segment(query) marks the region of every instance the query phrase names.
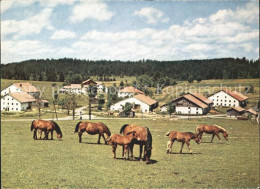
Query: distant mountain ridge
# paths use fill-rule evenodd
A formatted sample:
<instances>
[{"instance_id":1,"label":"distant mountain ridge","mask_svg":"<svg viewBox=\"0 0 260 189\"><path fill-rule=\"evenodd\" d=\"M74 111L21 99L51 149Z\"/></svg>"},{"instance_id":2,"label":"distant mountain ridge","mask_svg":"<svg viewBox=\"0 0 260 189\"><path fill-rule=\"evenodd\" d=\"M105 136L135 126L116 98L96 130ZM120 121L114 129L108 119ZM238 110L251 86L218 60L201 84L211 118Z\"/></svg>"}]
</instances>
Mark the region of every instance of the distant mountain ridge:
<instances>
[{"instance_id":1,"label":"distant mountain ridge","mask_svg":"<svg viewBox=\"0 0 260 189\"><path fill-rule=\"evenodd\" d=\"M63 81L67 74L71 71L75 74L80 74L84 76L139 76L145 74L156 79L162 77L167 76L174 79L186 80L191 74L195 79L199 76L203 79L226 79L249 78L259 78L259 60L248 60L244 58L220 58L216 59L194 60L167 61L145 60L136 61L98 60L98 61L74 59L70 58L63 58L61 59L38 59L28 60L16 63L5 64L1 64L1 77L4 79L11 79L28 80L32 78L36 80L59 81Z\"/></svg>"}]
</instances>

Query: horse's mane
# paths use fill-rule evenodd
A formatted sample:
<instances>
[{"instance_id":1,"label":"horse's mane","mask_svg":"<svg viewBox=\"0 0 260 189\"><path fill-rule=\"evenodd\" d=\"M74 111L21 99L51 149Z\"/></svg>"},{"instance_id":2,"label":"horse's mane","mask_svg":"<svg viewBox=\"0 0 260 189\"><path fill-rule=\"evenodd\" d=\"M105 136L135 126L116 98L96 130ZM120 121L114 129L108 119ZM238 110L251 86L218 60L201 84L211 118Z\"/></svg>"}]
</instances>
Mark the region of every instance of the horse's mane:
<instances>
[{"instance_id":1,"label":"horse's mane","mask_svg":"<svg viewBox=\"0 0 260 189\"><path fill-rule=\"evenodd\" d=\"M121 127L120 132L121 135L123 133L125 129L129 124L125 124Z\"/></svg>"},{"instance_id":2,"label":"horse's mane","mask_svg":"<svg viewBox=\"0 0 260 189\"><path fill-rule=\"evenodd\" d=\"M62 138L62 133L60 128L58 124L56 122L52 121L54 123L55 127L55 131L59 134L61 135Z\"/></svg>"},{"instance_id":3,"label":"horse's mane","mask_svg":"<svg viewBox=\"0 0 260 189\"><path fill-rule=\"evenodd\" d=\"M224 131L225 132L227 131L222 127L218 125L215 124L213 125Z\"/></svg>"},{"instance_id":4,"label":"horse's mane","mask_svg":"<svg viewBox=\"0 0 260 189\"><path fill-rule=\"evenodd\" d=\"M33 120L31 124L31 131L32 131L34 127L33 124L35 120Z\"/></svg>"}]
</instances>

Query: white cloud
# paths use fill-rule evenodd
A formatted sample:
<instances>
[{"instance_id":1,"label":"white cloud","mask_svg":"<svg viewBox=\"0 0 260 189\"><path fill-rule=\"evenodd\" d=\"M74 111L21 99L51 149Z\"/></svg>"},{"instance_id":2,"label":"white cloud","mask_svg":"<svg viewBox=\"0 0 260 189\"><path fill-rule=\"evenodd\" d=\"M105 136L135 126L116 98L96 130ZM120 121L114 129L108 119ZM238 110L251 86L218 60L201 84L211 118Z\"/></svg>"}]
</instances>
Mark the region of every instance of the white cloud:
<instances>
[{"instance_id":1,"label":"white cloud","mask_svg":"<svg viewBox=\"0 0 260 189\"><path fill-rule=\"evenodd\" d=\"M133 12L135 13L133 14L141 17L145 17L147 19L147 23L152 24L156 24L160 22L168 22L169 20L169 18L168 17L164 17L164 13L161 11L155 8L149 7L145 7L141 9L141 10Z\"/></svg>"},{"instance_id":2,"label":"white cloud","mask_svg":"<svg viewBox=\"0 0 260 189\"><path fill-rule=\"evenodd\" d=\"M99 1L83 1L73 7L72 14L70 18L71 21L74 22L80 22L86 19L90 18L95 19L101 21L105 21L111 19L114 13L113 14L110 10L109 12L107 5L103 2Z\"/></svg>"},{"instance_id":3,"label":"white cloud","mask_svg":"<svg viewBox=\"0 0 260 189\"><path fill-rule=\"evenodd\" d=\"M64 4L71 5L78 0L38 0L42 6L46 7L50 7L51 8L55 7L60 4Z\"/></svg>"},{"instance_id":4,"label":"white cloud","mask_svg":"<svg viewBox=\"0 0 260 189\"><path fill-rule=\"evenodd\" d=\"M59 31L54 31L56 32L52 35L51 39L62 39L71 38L75 38L76 36L75 32L63 30L57 30Z\"/></svg>"},{"instance_id":5,"label":"white cloud","mask_svg":"<svg viewBox=\"0 0 260 189\"><path fill-rule=\"evenodd\" d=\"M14 33L18 35L19 36L23 35L38 34L42 31L43 28L46 28L51 29L52 27L50 23L50 18L52 11L52 9L47 8L43 10L38 14L23 20L19 21L13 20L7 20L1 21L2 33L2 35L5 35Z\"/></svg>"},{"instance_id":6,"label":"white cloud","mask_svg":"<svg viewBox=\"0 0 260 189\"><path fill-rule=\"evenodd\" d=\"M2 13L13 7L20 7L18 6L24 7L28 6L35 2L34 0L21 0L17 1L13 0L3 0L0 2L1 4L1 13Z\"/></svg>"}]
</instances>

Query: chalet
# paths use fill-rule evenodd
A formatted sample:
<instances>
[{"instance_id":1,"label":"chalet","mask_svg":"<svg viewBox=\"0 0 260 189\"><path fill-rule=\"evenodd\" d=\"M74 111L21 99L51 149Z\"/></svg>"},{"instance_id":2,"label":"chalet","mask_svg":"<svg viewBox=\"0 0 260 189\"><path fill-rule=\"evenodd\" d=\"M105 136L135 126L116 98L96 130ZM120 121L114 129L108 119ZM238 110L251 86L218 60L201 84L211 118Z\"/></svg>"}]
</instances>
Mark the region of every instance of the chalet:
<instances>
[{"instance_id":1,"label":"chalet","mask_svg":"<svg viewBox=\"0 0 260 189\"><path fill-rule=\"evenodd\" d=\"M258 112L257 112L251 108L247 110L246 109L245 114L248 115L246 116L251 115L254 117L258 117Z\"/></svg>"},{"instance_id":2,"label":"chalet","mask_svg":"<svg viewBox=\"0 0 260 189\"><path fill-rule=\"evenodd\" d=\"M172 101L175 105L175 109L176 113L181 114L205 114L209 112L208 105L205 103L199 100L190 94L188 94L179 97Z\"/></svg>"},{"instance_id":3,"label":"chalet","mask_svg":"<svg viewBox=\"0 0 260 189\"><path fill-rule=\"evenodd\" d=\"M196 92L192 93L188 93L191 95L202 102L208 105L208 109L210 110L213 106L213 102L212 101L201 94L199 93L194 93Z\"/></svg>"},{"instance_id":4,"label":"chalet","mask_svg":"<svg viewBox=\"0 0 260 189\"><path fill-rule=\"evenodd\" d=\"M86 86L93 85L97 85L97 83L91 79L89 79L87 80L82 82L81 84L86 87Z\"/></svg>"},{"instance_id":5,"label":"chalet","mask_svg":"<svg viewBox=\"0 0 260 189\"><path fill-rule=\"evenodd\" d=\"M151 112L156 108L158 107L158 102L155 100L149 97L142 94L138 94L118 102L114 104L110 107L110 110L121 111L124 109L122 108L127 102L133 104L133 109L140 109L143 113L147 113Z\"/></svg>"},{"instance_id":6,"label":"chalet","mask_svg":"<svg viewBox=\"0 0 260 189\"><path fill-rule=\"evenodd\" d=\"M60 92L71 93L78 94L82 94L83 92L83 90L81 84L70 84L72 85L67 85L63 87L64 88L60 90Z\"/></svg>"},{"instance_id":7,"label":"chalet","mask_svg":"<svg viewBox=\"0 0 260 189\"><path fill-rule=\"evenodd\" d=\"M236 91L232 91L227 89L222 89L224 90L218 91L218 92L214 94L209 97L208 98L212 101L214 106L235 107L240 107L238 106L244 107L246 106L248 97Z\"/></svg>"},{"instance_id":8,"label":"chalet","mask_svg":"<svg viewBox=\"0 0 260 189\"><path fill-rule=\"evenodd\" d=\"M35 98L39 97L40 93L40 91L34 86L29 83L23 82L25 83L14 83L8 87L1 91L1 96L5 96L7 94L12 93L16 93L23 92L27 93L31 95Z\"/></svg>"},{"instance_id":9,"label":"chalet","mask_svg":"<svg viewBox=\"0 0 260 189\"><path fill-rule=\"evenodd\" d=\"M133 86L129 86L124 88L120 90L119 89L118 96L119 97L132 97L137 94L144 94L144 93L136 88L133 87Z\"/></svg>"},{"instance_id":10,"label":"chalet","mask_svg":"<svg viewBox=\"0 0 260 189\"><path fill-rule=\"evenodd\" d=\"M32 105L34 105L36 101L36 99L31 95L26 92L11 92L5 95L1 98L1 111L5 110L6 111L19 111L31 109Z\"/></svg>"},{"instance_id":11,"label":"chalet","mask_svg":"<svg viewBox=\"0 0 260 189\"><path fill-rule=\"evenodd\" d=\"M238 117L236 116L241 116L247 111L243 108L238 106L239 107L233 107L227 110L227 115L231 116L229 117L233 116Z\"/></svg>"}]
</instances>

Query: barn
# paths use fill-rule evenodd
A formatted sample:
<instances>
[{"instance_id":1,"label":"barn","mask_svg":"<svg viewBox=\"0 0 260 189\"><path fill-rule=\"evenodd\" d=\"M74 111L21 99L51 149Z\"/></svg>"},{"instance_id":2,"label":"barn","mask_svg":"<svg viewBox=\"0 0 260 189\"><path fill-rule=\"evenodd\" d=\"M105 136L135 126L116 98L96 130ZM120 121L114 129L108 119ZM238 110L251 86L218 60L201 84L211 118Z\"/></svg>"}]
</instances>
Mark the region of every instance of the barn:
<instances>
[{"instance_id":1,"label":"barn","mask_svg":"<svg viewBox=\"0 0 260 189\"><path fill-rule=\"evenodd\" d=\"M233 107L227 110L227 116L228 114L231 118L231 116L235 116L235 117L243 115L246 111L244 108L240 107Z\"/></svg>"}]
</instances>

